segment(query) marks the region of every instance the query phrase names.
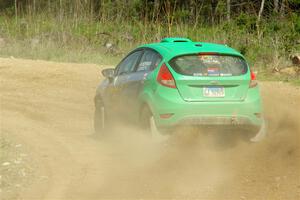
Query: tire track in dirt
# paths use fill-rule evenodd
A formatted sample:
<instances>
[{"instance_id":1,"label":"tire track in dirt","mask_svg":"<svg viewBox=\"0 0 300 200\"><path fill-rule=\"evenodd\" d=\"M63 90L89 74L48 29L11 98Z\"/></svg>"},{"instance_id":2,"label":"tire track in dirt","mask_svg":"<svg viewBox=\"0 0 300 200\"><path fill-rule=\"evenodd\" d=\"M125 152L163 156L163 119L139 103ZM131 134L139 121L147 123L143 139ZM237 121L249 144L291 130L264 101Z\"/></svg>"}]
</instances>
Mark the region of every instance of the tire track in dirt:
<instances>
[{"instance_id":1,"label":"tire track in dirt","mask_svg":"<svg viewBox=\"0 0 300 200\"><path fill-rule=\"evenodd\" d=\"M244 141L230 133L223 134L209 133L175 135L168 144L159 144L152 141L133 127L126 125L114 127L114 135L104 141L93 138L92 131L93 99L96 86L100 79L100 67L92 64L75 64L0 58L0 88L1 96L0 107L1 133L28 146L31 151L31 155L39 167L36 172L34 183L24 190L20 192L19 199L91 199L125 198L134 199L140 198L231 199L300 199L300 135L300 89L283 83L266 82L261 84L269 133L268 138L259 144L252 144Z\"/></svg>"}]
</instances>

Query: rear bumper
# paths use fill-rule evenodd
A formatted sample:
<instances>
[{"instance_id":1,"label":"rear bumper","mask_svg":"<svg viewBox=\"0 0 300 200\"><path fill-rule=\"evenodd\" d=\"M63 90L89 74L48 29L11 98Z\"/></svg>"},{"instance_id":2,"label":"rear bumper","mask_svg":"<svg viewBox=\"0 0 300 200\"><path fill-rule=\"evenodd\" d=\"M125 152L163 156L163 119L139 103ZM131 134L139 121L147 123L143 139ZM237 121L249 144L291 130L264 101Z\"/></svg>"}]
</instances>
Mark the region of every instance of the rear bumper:
<instances>
[{"instance_id":1,"label":"rear bumper","mask_svg":"<svg viewBox=\"0 0 300 200\"><path fill-rule=\"evenodd\" d=\"M183 125L189 125L210 126L230 126L239 127L243 126L252 127L260 127L262 123L262 119L256 117L248 116L209 116L193 115L195 116L183 115L181 113L179 117L179 115L175 113L174 116L169 119L162 119L158 116L156 120L156 123L158 127L165 127Z\"/></svg>"},{"instance_id":2,"label":"rear bumper","mask_svg":"<svg viewBox=\"0 0 300 200\"><path fill-rule=\"evenodd\" d=\"M197 117L184 117L180 120L177 123L181 125L250 125L252 124L250 119L246 117L241 117L231 116L233 117L228 116L224 116L220 117L216 116L212 117L213 116L207 117L199 116Z\"/></svg>"},{"instance_id":3,"label":"rear bumper","mask_svg":"<svg viewBox=\"0 0 300 200\"><path fill-rule=\"evenodd\" d=\"M244 101L228 102L188 102L183 100L179 94L177 90L174 89L171 94L166 92L157 92L153 99L152 108L154 115L155 120L158 127L167 127L179 125L248 125L258 127L260 127L263 121L261 114L262 114L261 102L259 93L259 89L249 89L247 97ZM169 113L173 115L169 118L161 118L160 115L163 114L169 114Z\"/></svg>"}]
</instances>

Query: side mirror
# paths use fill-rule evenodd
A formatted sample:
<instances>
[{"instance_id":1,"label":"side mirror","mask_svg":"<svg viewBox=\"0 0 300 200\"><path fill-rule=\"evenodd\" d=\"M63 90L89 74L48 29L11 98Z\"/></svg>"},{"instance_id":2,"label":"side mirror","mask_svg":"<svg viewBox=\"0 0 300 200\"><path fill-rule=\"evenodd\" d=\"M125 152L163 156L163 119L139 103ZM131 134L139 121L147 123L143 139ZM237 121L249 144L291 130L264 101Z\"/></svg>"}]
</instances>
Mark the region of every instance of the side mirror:
<instances>
[{"instance_id":1,"label":"side mirror","mask_svg":"<svg viewBox=\"0 0 300 200\"><path fill-rule=\"evenodd\" d=\"M112 68L107 68L109 69L105 69L101 71L102 75L107 78L110 80L108 81L112 81L112 80L114 77L114 69Z\"/></svg>"}]
</instances>

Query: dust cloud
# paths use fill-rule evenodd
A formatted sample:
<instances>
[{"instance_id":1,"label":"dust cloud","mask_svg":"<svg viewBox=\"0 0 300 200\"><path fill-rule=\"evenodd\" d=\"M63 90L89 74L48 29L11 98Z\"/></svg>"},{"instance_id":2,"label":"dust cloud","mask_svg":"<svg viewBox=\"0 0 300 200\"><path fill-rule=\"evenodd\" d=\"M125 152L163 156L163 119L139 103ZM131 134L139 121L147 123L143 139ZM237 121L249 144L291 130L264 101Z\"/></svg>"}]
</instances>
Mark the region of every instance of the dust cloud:
<instances>
[{"instance_id":1,"label":"dust cloud","mask_svg":"<svg viewBox=\"0 0 300 200\"><path fill-rule=\"evenodd\" d=\"M103 138L96 137L93 133L93 98L96 86L100 79L100 68L95 65L53 63L49 62L12 59L0 59L1 97L1 131L14 140L19 141L30 149L32 158L35 162L36 173L32 178L32 183L21 191L17 190L20 199L115 199L274 199L300 199L300 193L300 89L290 85L276 82L262 82L261 85L268 131L268 137L260 143L250 143L243 131L235 132L228 130L217 130L193 128L189 127L177 130L167 141L154 141L145 133L136 127L128 124L120 124L113 126L107 137Z\"/></svg>"}]
</instances>

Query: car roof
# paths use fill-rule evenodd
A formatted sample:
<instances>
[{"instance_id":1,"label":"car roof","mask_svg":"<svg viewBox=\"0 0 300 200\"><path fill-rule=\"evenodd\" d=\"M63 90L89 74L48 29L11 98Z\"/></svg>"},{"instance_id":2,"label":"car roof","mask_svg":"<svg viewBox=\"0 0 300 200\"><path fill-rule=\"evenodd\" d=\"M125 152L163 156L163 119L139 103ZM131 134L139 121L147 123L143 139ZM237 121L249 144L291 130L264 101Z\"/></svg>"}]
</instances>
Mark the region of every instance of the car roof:
<instances>
[{"instance_id":1,"label":"car roof","mask_svg":"<svg viewBox=\"0 0 300 200\"><path fill-rule=\"evenodd\" d=\"M138 48L149 48L153 49L157 51L167 60L169 60L176 56L183 55L199 53L211 52L223 54L228 54L243 57L244 56L234 49L229 47L226 45L218 44L214 43L198 42L194 42L186 38L164 38L161 42L142 45Z\"/></svg>"}]
</instances>

